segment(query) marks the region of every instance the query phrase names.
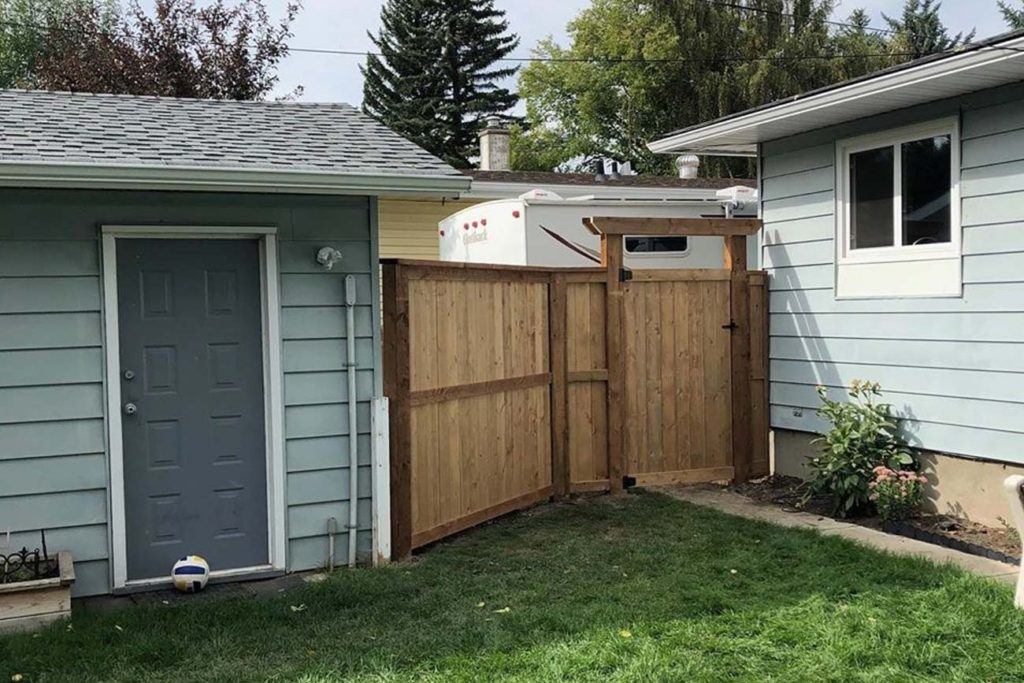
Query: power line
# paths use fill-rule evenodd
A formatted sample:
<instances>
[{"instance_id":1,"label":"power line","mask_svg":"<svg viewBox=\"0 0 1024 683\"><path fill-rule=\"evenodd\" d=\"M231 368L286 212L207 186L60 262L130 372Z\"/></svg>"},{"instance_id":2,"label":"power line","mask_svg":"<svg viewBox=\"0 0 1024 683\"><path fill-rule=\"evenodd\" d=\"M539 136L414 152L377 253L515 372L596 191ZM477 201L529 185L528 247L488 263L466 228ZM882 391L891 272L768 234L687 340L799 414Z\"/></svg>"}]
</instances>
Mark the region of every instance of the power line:
<instances>
[{"instance_id":1,"label":"power line","mask_svg":"<svg viewBox=\"0 0 1024 683\"><path fill-rule=\"evenodd\" d=\"M916 52L880 52L875 53L757 56L753 57L733 56L686 58L636 58L614 57L503 57L495 61L514 63L550 63L643 64L707 63L750 63L769 62L792 63L806 61L823 61L839 59L860 59L906 57L918 57ZM371 56L384 57L383 53L369 50L353 50L288 46L288 52L364 57ZM1022 53L1024 49L997 45L986 46L976 43L965 43L961 46L944 52L948 53L976 47ZM733 3L708 0L711 4L743 10L791 16L785 13L761 8L752 8ZM70 31L70 27L50 27L4 20L0 20L0 25L20 27L46 31L56 28L63 31ZM837 25L854 26L837 22L829 22ZM873 29L881 32L886 29Z\"/></svg>"},{"instance_id":2,"label":"power line","mask_svg":"<svg viewBox=\"0 0 1024 683\"><path fill-rule=\"evenodd\" d=\"M794 14L758 7L752 7L730 2L717 2L714 0L706 0L709 4L738 10L791 18L795 18ZM867 26L863 26L826 19L822 22L827 25L844 28L852 28L885 34L893 35L897 33L895 30Z\"/></svg>"}]
</instances>

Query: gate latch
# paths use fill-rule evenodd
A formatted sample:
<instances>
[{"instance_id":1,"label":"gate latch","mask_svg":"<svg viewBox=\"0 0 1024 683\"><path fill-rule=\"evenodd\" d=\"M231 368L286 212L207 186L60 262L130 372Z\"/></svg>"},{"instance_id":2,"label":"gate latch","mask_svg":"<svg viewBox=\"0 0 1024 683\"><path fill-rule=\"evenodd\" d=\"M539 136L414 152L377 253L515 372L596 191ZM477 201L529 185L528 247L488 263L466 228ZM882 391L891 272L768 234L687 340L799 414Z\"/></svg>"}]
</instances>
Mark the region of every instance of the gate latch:
<instances>
[{"instance_id":1,"label":"gate latch","mask_svg":"<svg viewBox=\"0 0 1024 683\"><path fill-rule=\"evenodd\" d=\"M632 280L633 276L632 271L626 268L620 268L619 277L619 282L626 282Z\"/></svg>"},{"instance_id":2,"label":"gate latch","mask_svg":"<svg viewBox=\"0 0 1024 683\"><path fill-rule=\"evenodd\" d=\"M734 321L730 321L728 324L722 325L722 329L734 330L738 328L738 324Z\"/></svg>"}]
</instances>

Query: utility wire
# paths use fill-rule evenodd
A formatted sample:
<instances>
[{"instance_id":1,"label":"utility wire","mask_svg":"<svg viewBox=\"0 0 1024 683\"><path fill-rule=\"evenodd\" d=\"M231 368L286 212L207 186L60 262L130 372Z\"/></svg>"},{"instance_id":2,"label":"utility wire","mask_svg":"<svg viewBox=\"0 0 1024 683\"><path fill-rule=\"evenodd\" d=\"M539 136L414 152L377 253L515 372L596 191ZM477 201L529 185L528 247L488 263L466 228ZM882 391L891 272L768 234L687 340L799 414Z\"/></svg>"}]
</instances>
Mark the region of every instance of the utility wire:
<instances>
[{"instance_id":1,"label":"utility wire","mask_svg":"<svg viewBox=\"0 0 1024 683\"><path fill-rule=\"evenodd\" d=\"M793 14L777 10L773 10L765 8L747 6L731 2L724 2L712 0L705 0L711 5L744 11L788 18L796 18ZM894 30L867 26L863 26L826 19L823 23L827 25L843 28L852 28L879 33L892 35L898 33Z\"/></svg>"},{"instance_id":2,"label":"utility wire","mask_svg":"<svg viewBox=\"0 0 1024 683\"><path fill-rule=\"evenodd\" d=\"M518 63L553 63L636 64L714 63L728 62L733 63L781 62L787 63L841 59L859 59L905 57L918 57L917 53L909 52L881 52L877 53L759 56L751 57L731 56L692 58L631 58L609 57L503 57L495 61ZM363 57L369 56L384 57L383 53L369 50L351 50L326 48L288 47L288 52ZM949 53L956 52L975 47L1021 53L1024 49L1007 46L981 46L977 43L965 43L961 46L944 52ZM711 4L743 10L763 12L793 16L788 14L764 9L746 7L738 4L708 0ZM1 20L0 25L30 28L42 31L49 31L51 27ZM65 31L72 30L66 27L60 28ZM882 32L886 29L874 29Z\"/></svg>"}]
</instances>

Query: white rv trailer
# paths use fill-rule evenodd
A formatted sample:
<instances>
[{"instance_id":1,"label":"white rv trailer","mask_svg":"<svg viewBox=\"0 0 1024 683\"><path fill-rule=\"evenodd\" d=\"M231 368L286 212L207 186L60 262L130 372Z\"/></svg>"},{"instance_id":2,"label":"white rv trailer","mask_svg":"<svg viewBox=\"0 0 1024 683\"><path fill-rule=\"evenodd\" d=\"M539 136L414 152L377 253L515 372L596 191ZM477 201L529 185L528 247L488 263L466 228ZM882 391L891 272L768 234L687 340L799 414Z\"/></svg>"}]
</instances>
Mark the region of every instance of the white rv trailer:
<instances>
[{"instance_id":1,"label":"white rv trailer","mask_svg":"<svg viewBox=\"0 0 1024 683\"><path fill-rule=\"evenodd\" d=\"M737 217L756 217L756 190L745 186L715 192L710 190L706 199L666 200L613 199L586 197L564 199L550 192L536 189L517 198L486 202L461 210L439 223L440 256L443 261L566 267L578 266L585 267L599 265L599 238L589 232L581 220L587 216L658 217L722 217L728 213ZM719 268L723 266L723 241L721 237L638 237L625 238L625 266L635 268ZM748 262L752 269L759 267L758 235L748 239Z\"/></svg>"}]
</instances>

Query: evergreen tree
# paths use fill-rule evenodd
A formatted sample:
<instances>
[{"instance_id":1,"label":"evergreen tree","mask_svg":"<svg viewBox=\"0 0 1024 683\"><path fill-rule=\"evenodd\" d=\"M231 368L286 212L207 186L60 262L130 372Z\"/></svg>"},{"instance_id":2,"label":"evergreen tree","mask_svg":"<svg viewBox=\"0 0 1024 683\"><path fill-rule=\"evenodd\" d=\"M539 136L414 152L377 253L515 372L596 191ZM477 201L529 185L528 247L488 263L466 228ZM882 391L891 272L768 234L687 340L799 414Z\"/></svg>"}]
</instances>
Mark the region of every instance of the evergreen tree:
<instances>
[{"instance_id":1,"label":"evergreen tree","mask_svg":"<svg viewBox=\"0 0 1024 683\"><path fill-rule=\"evenodd\" d=\"M893 53L900 55L901 59L914 59L935 53L945 51L971 41L975 34L973 30L966 35L961 32L951 37L938 15L942 4L933 0L906 0L901 16L896 19L882 13L884 19L895 34L889 45Z\"/></svg>"},{"instance_id":2,"label":"evergreen tree","mask_svg":"<svg viewBox=\"0 0 1024 683\"><path fill-rule=\"evenodd\" d=\"M506 113L517 101L517 96L498 83L515 74L517 68L494 66L518 46L518 37L509 33L504 13L494 8L494 0L387 0L381 11L382 27L378 35L369 35L381 56L369 55L361 70L364 77L363 107L366 112L456 167L467 168L476 150L476 134L482 120L489 115Z\"/></svg>"},{"instance_id":3,"label":"evergreen tree","mask_svg":"<svg viewBox=\"0 0 1024 683\"><path fill-rule=\"evenodd\" d=\"M1024 29L1024 9L1016 9L1007 2L1000 0L998 4L1001 13L1009 28L1015 30Z\"/></svg>"},{"instance_id":4,"label":"evergreen tree","mask_svg":"<svg viewBox=\"0 0 1024 683\"><path fill-rule=\"evenodd\" d=\"M893 64L895 60L886 56L888 48L886 40L879 32L869 30L871 21L869 15L862 9L855 9L845 21L845 25L838 30L835 37L835 49L837 54L846 55L837 65L840 71L839 76L842 80L854 78L879 70Z\"/></svg>"}]
</instances>

